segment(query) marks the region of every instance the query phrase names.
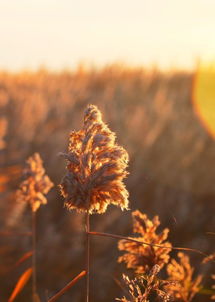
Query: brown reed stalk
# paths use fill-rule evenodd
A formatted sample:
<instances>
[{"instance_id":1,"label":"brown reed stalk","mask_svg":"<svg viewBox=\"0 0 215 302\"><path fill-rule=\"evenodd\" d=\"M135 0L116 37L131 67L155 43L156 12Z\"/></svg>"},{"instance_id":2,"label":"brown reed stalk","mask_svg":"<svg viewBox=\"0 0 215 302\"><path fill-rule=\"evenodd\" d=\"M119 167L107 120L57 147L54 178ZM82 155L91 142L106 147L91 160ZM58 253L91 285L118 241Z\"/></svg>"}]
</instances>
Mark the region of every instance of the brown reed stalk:
<instances>
[{"instance_id":1,"label":"brown reed stalk","mask_svg":"<svg viewBox=\"0 0 215 302\"><path fill-rule=\"evenodd\" d=\"M33 276L32 281L32 300L36 302L37 296L36 273L36 213L39 208L41 204L46 204L47 200L45 196L49 191L53 185L49 178L45 173L45 169L43 167L43 163L41 158L39 154L35 152L26 162L26 166L24 170L24 179L16 193L17 202L25 202L29 204L31 208L32 218L32 267L33 273L32 271Z\"/></svg>"},{"instance_id":2,"label":"brown reed stalk","mask_svg":"<svg viewBox=\"0 0 215 302\"><path fill-rule=\"evenodd\" d=\"M90 229L90 219L89 210L87 210L86 217L86 250L86 302L89 302L90 280L90 233L89 235Z\"/></svg>"},{"instance_id":3,"label":"brown reed stalk","mask_svg":"<svg viewBox=\"0 0 215 302\"><path fill-rule=\"evenodd\" d=\"M34 298L36 295L37 291L36 276L37 272L36 261L36 212L34 211L32 211L32 252L33 250L32 259L32 270L33 268L32 275L32 290L33 302L34 302Z\"/></svg>"},{"instance_id":4,"label":"brown reed stalk","mask_svg":"<svg viewBox=\"0 0 215 302\"><path fill-rule=\"evenodd\" d=\"M196 249L189 248L183 247L178 247L162 245L149 243L143 241L139 241L130 237L123 236L114 234L100 232L90 231L89 234L92 235L104 237L107 237L117 239L121 239L136 243L140 245L146 245L148 246L161 248L166 249L171 249L181 251L185 251L192 252L202 255L200 256L208 257L208 255L207 255L201 251Z\"/></svg>"},{"instance_id":5,"label":"brown reed stalk","mask_svg":"<svg viewBox=\"0 0 215 302\"><path fill-rule=\"evenodd\" d=\"M59 298L67 291L78 281L82 278L88 273L85 270L83 271L78 275L70 282L62 289L47 301L50 302L54 302L58 300L58 298Z\"/></svg>"},{"instance_id":6,"label":"brown reed stalk","mask_svg":"<svg viewBox=\"0 0 215 302\"><path fill-rule=\"evenodd\" d=\"M67 161L67 166L68 172L63 178L60 185L61 193L65 200L65 206L70 210L75 209L79 212L86 212L86 270L87 274L86 283L86 302L89 302L90 262L90 214L97 213L104 213L109 204L119 205L123 209L128 209L128 193L122 180L127 176L126 170L128 162L128 154L124 149L115 143L115 135L102 120L102 114L95 105L89 105L84 114L84 123L81 131L73 131L70 135L68 153L60 153Z\"/></svg>"}]
</instances>

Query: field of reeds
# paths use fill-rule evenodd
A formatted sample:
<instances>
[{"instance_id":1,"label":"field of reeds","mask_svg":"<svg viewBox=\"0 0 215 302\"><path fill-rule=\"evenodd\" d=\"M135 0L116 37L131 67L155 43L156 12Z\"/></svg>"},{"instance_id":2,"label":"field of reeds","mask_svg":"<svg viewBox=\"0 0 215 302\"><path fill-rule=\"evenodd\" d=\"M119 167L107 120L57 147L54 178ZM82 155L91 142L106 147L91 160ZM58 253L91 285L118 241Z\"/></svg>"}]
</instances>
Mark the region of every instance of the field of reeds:
<instances>
[{"instance_id":1,"label":"field of reeds","mask_svg":"<svg viewBox=\"0 0 215 302\"><path fill-rule=\"evenodd\" d=\"M0 73L0 251L0 301L35 302L59 301L64 302L108 302L117 301L143 302L150 301L207 302L214 298L213 284L215 241L215 169L215 142L196 114L193 103L193 84L195 72L164 72L112 65L99 70L85 70L81 67L74 71L51 72L42 69L36 72ZM64 293L59 292L69 283ZM51 299L58 292L59 297Z\"/></svg>"}]
</instances>

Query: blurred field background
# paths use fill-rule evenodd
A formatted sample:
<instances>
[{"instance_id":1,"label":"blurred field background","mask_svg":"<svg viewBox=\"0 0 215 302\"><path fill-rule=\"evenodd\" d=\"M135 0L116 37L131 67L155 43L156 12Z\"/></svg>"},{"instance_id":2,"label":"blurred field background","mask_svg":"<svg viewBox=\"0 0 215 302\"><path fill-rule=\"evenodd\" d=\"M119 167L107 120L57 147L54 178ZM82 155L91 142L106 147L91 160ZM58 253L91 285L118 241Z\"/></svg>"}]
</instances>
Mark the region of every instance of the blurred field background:
<instances>
[{"instance_id":1,"label":"blurred field background","mask_svg":"<svg viewBox=\"0 0 215 302\"><path fill-rule=\"evenodd\" d=\"M52 295L83 269L85 264L83 215L69 212L63 207L63 200L59 194L57 186L65 172L65 162L57 154L67 149L68 137L71 130L78 130L82 124L83 111L87 104L95 104L103 113L104 119L117 135L118 142L128 151L130 157L129 174L126 182L130 195L130 210L138 209L150 216L159 215L162 228L166 227L170 228L170 241L176 246L196 248L206 253L214 252L214 235L215 221L214 208L215 192L215 142L212 135L201 121L197 113L193 101L196 72L162 71L156 69L130 68L121 64L115 64L97 69L85 69L83 65L72 71L52 72L42 68L36 72L0 72L0 113L2 138L0 156L1 163L0 178L0 301L6 301L24 267L29 267L29 261L21 267L14 267L15 263L23 254L31 249L31 240L29 236L16 234L31 231L30 209L24 204L16 204L15 191L20 183L22 170L25 160L35 152L40 152L47 173L56 186L48 195L48 204L38 211L37 237L38 287L42 299ZM116 240L105 238L92 238L92 276L91 281L92 301L107 302L114 301L114 297L120 297L122 291L113 278L120 279L125 267L116 263L119 253ZM104 215L95 215L91 217L92 230L127 235L133 233L130 212L122 212L114 207L110 207ZM84 298L84 281L82 280L59 300L63 302L72 301L81 302ZM208 277L204 282L209 287L209 276L212 271L211 265L201 266L201 256L190 253L192 265L196 266L197 272L204 272ZM29 302L31 291L30 282L17 299L17 302ZM206 297L196 297L193 301L210 301Z\"/></svg>"},{"instance_id":2,"label":"blurred field background","mask_svg":"<svg viewBox=\"0 0 215 302\"><path fill-rule=\"evenodd\" d=\"M82 125L83 112L88 104L96 104L103 114L103 119L117 135L118 143L128 151L130 157L129 174L126 184L130 193L130 211L123 212L115 207L109 207L105 214L91 216L91 230L127 236L132 235L131 211L138 209L151 219L155 215L159 215L161 223L160 229L170 228L169 240L174 246L194 248L208 254L214 253L215 211L215 68L213 64L215 51L215 0L156 0L114 1L22 0L16 1L0 0L0 39L1 43L0 58L0 302L7 301L20 275L32 265L30 257L18 266L21 257L32 249L31 226L31 209L24 203L17 204L15 193L23 178L22 173L26 158L39 151L44 163L45 170L55 186L48 194L48 204L39 209L37 215L37 272L38 290L41 302L45 302L85 268L85 235L84 216L67 210L63 206L63 198L59 195L58 185L66 171L65 162L58 154L66 151L70 130L79 130ZM119 285L123 272L132 277L132 272L125 269L125 265L117 263L118 256L117 241L111 238L93 237L91 241L91 255L90 302L109 302L124 295ZM201 264L202 257L196 253L189 253L195 272L205 274L203 290L207 294L212 284L211 275L214 271L214 263ZM83 278L61 298L61 302L84 302L85 283ZM32 284L31 279L14 301L27 302L32 300ZM206 302L210 299L208 295L196 295L192 302ZM164 271L160 278L167 278ZM177 256L175 250L170 256Z\"/></svg>"}]
</instances>

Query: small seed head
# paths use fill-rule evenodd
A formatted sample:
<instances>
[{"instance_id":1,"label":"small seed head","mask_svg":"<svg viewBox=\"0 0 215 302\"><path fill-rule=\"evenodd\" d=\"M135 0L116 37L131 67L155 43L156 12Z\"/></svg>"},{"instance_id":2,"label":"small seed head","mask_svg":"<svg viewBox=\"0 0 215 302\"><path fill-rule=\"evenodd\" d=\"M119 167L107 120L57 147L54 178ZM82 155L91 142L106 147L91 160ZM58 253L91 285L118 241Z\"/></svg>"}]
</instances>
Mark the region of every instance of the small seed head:
<instances>
[{"instance_id":1,"label":"small seed head","mask_svg":"<svg viewBox=\"0 0 215 302\"><path fill-rule=\"evenodd\" d=\"M53 186L53 184L45 173L45 169L43 167L43 163L41 158L38 153L34 153L33 156L29 157L26 162L26 166L24 170L24 179L16 193L17 201L29 203L33 212L37 211L41 204L46 204L47 200L45 196Z\"/></svg>"}]
</instances>

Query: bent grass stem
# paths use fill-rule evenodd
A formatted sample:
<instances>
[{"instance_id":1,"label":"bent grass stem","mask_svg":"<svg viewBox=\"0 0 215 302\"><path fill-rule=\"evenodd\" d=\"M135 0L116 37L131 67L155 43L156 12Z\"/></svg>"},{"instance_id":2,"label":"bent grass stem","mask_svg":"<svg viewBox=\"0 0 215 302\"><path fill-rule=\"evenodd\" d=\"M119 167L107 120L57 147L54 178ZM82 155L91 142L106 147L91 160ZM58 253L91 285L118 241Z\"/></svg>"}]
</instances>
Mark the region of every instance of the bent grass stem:
<instances>
[{"instance_id":1,"label":"bent grass stem","mask_svg":"<svg viewBox=\"0 0 215 302\"><path fill-rule=\"evenodd\" d=\"M207 256L206 254L198 250L190 248L177 247L167 246L155 244L148 243L143 241L141 241L127 237L124 236L107 233L98 232L92 231L91 231L87 233L89 233L89 235L92 235L106 237L117 239L123 239L132 242L138 243L141 245L147 245L153 247L157 247L167 249L180 250L194 252L199 254L205 257Z\"/></svg>"},{"instance_id":2,"label":"bent grass stem","mask_svg":"<svg viewBox=\"0 0 215 302\"><path fill-rule=\"evenodd\" d=\"M49 302L54 302L59 298L67 291L79 280L86 275L87 272L85 270L83 271L78 275L70 282L62 289L52 297L47 301Z\"/></svg>"}]
</instances>

